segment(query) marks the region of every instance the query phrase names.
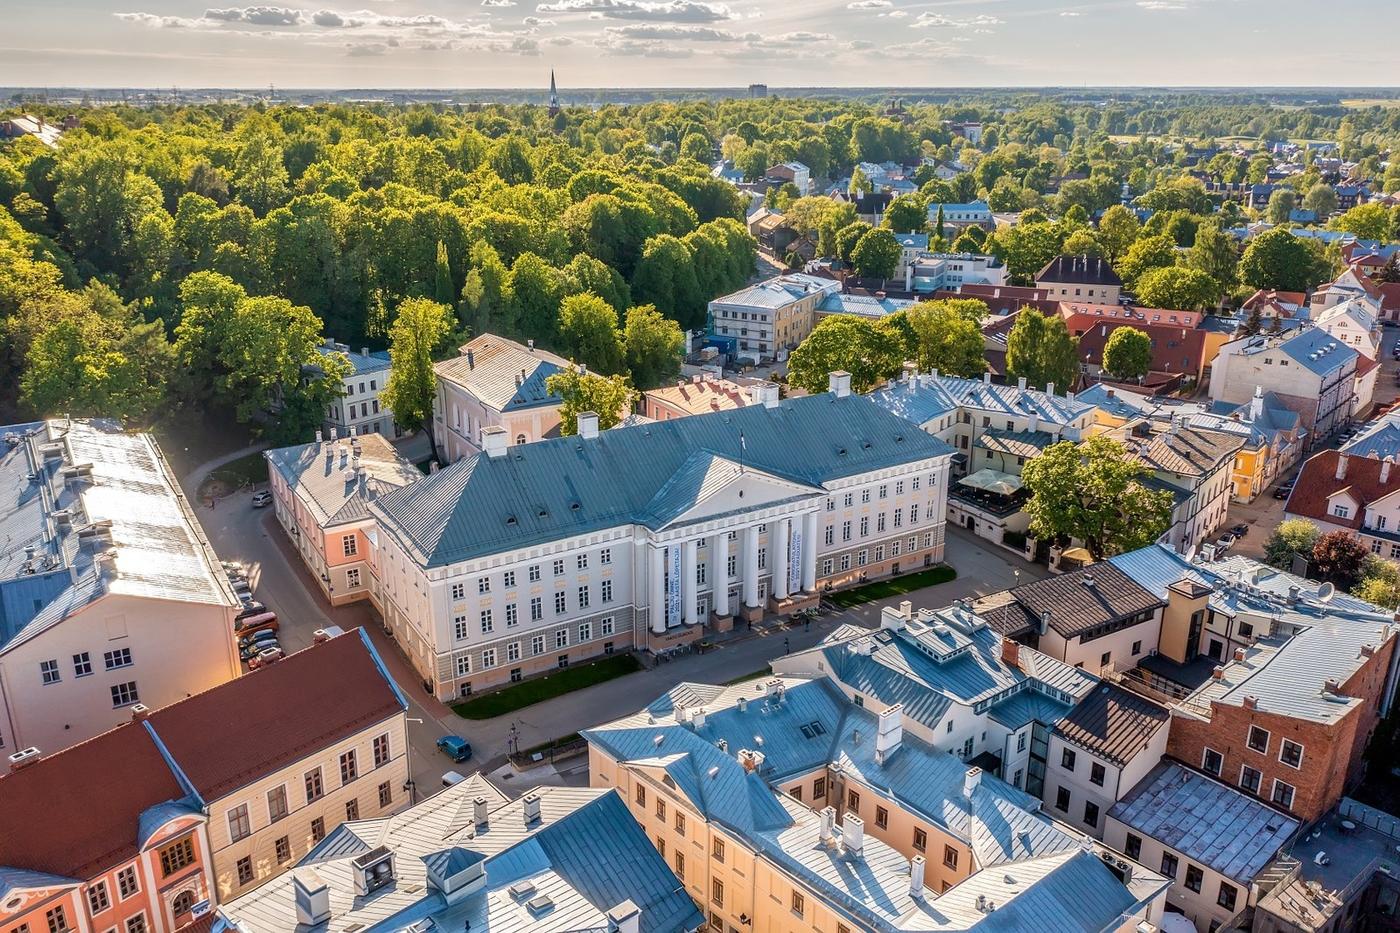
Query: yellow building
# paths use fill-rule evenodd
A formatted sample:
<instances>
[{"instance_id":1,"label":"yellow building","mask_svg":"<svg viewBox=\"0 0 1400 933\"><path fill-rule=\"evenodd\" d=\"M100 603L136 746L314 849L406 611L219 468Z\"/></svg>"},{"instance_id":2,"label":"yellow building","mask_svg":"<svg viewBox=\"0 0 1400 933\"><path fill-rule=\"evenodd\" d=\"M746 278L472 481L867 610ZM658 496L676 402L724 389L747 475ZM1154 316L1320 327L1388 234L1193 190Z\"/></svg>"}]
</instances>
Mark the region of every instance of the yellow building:
<instances>
[{"instance_id":1,"label":"yellow building","mask_svg":"<svg viewBox=\"0 0 1400 933\"><path fill-rule=\"evenodd\" d=\"M877 716L850 701L827 680L775 678L725 687L684 683L633 716L586 732L592 786L615 788L715 930L737 933L852 933L856 931L970 931L995 929L1155 930L1169 881L1106 850L1040 812L1038 800L903 731L903 710L898 704Z\"/></svg>"}]
</instances>

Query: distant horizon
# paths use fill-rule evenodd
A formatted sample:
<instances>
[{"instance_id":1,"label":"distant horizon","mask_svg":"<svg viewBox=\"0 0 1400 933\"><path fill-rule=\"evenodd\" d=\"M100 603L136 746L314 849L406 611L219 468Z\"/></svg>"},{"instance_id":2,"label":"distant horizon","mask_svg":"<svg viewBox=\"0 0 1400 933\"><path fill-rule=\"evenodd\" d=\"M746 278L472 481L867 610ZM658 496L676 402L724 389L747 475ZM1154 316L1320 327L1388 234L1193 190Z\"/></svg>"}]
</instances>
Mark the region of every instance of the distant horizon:
<instances>
[{"instance_id":1,"label":"distant horizon","mask_svg":"<svg viewBox=\"0 0 1400 933\"><path fill-rule=\"evenodd\" d=\"M782 92L841 92L960 93L964 92L1011 93L1038 91L1063 92L1199 92L1302 93L1314 91L1331 93L1392 94L1400 101L1400 85L1257 84L1253 85L1209 84L1025 84L977 85L844 84L778 85L754 80L751 84L767 87L770 96L783 96ZM0 84L0 95L52 93L68 91L116 93L123 92L198 92L213 91L254 95L267 94L268 85L230 85L128 84L94 85L69 84L9 85ZM272 85L274 94L301 92L408 92L423 91L451 93L500 92L548 94L548 75L541 85L354 85ZM630 84L569 86L560 81L558 90L561 99L572 93L630 91L693 92L748 91L750 84Z\"/></svg>"},{"instance_id":2,"label":"distant horizon","mask_svg":"<svg viewBox=\"0 0 1400 933\"><path fill-rule=\"evenodd\" d=\"M1361 74L1375 86L1400 86L1400 57L1394 53L1390 6L1377 0L1357 0L1346 8L1346 23L1372 23L1374 28L1347 29L1341 39L1319 41L1328 22L1313 0L793 0L367 0L215 6L196 0L65 0L61 3L11 4L0 62L0 84L16 87L164 88L172 85L231 90L272 85L323 91L348 88L521 89L546 84L549 67L557 68L564 86L634 89L718 89L758 82L791 89L819 87L1044 88L1069 87L1353 87Z\"/></svg>"}]
</instances>

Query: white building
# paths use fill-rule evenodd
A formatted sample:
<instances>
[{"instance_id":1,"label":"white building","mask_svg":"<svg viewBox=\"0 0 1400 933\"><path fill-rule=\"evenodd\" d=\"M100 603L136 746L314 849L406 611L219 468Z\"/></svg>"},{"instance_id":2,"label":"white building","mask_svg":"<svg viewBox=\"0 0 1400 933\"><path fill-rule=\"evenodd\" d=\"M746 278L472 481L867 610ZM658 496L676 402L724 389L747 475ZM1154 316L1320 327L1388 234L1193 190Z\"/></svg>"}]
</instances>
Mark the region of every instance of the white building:
<instances>
[{"instance_id":1,"label":"white building","mask_svg":"<svg viewBox=\"0 0 1400 933\"><path fill-rule=\"evenodd\" d=\"M437 378L437 396L433 406L439 457L450 463L481 451L486 429L501 428L510 444L523 444L558 435L560 398L547 390L546 379L572 366L570 362L550 352L536 348L532 340L526 345L491 334L480 335L462 347L460 356L434 365Z\"/></svg>"},{"instance_id":2,"label":"white building","mask_svg":"<svg viewBox=\"0 0 1400 933\"><path fill-rule=\"evenodd\" d=\"M1352 298L1321 310L1315 317L1315 326L1324 331L1340 343L1350 347L1374 362L1379 356L1382 340L1382 330L1379 321L1379 309L1365 298Z\"/></svg>"},{"instance_id":3,"label":"white building","mask_svg":"<svg viewBox=\"0 0 1400 933\"><path fill-rule=\"evenodd\" d=\"M1130 439L1129 446L1137 458L1153 472L1152 487L1170 492L1173 496L1172 523L1162 540L1181 553L1187 553L1208 542L1219 528L1224 525L1234 490L1232 478L1236 455L1244 447L1245 439L1237 434L1177 425L1141 441Z\"/></svg>"},{"instance_id":4,"label":"white building","mask_svg":"<svg viewBox=\"0 0 1400 933\"><path fill-rule=\"evenodd\" d=\"M770 395L761 405L599 432L593 415L583 413L579 435L513 447L499 426L484 430L485 451L371 503L380 549L370 593L393 635L438 697L446 699L631 646L656 649L697 639L712 625L724 631L734 620L813 604L822 588L929 566L943 559L949 448L849 390L849 375L837 373L830 393L778 401Z\"/></svg>"},{"instance_id":5,"label":"white building","mask_svg":"<svg viewBox=\"0 0 1400 933\"><path fill-rule=\"evenodd\" d=\"M392 439L402 437L405 432L394 420L392 412L381 403L381 396L388 383L391 366L388 351L370 351L368 347L362 347L359 352L353 352L345 345L327 339L318 351L324 355L340 353L350 362L351 370L344 378L341 398L328 406L323 428L327 432L334 430L342 436L377 433Z\"/></svg>"},{"instance_id":6,"label":"white building","mask_svg":"<svg viewBox=\"0 0 1400 933\"><path fill-rule=\"evenodd\" d=\"M124 432L109 422L55 420L0 429L0 487L5 490L0 519L6 541L0 557L0 752L8 754L34 746L50 753L96 735L130 719L133 705L161 707L237 677L241 671L232 625L239 603L182 490L151 435Z\"/></svg>"},{"instance_id":7,"label":"white building","mask_svg":"<svg viewBox=\"0 0 1400 933\"><path fill-rule=\"evenodd\" d=\"M948 291L960 291L963 285L986 285L998 286L1006 284L1006 266L993 256L967 253L921 253L904 266L905 290L919 292Z\"/></svg>"},{"instance_id":8,"label":"white building","mask_svg":"<svg viewBox=\"0 0 1400 933\"><path fill-rule=\"evenodd\" d=\"M841 292L841 282L808 274L793 273L772 278L710 301L708 307L710 335L732 346L731 355L760 362L783 358L800 344L814 327L815 312L825 298Z\"/></svg>"}]
</instances>

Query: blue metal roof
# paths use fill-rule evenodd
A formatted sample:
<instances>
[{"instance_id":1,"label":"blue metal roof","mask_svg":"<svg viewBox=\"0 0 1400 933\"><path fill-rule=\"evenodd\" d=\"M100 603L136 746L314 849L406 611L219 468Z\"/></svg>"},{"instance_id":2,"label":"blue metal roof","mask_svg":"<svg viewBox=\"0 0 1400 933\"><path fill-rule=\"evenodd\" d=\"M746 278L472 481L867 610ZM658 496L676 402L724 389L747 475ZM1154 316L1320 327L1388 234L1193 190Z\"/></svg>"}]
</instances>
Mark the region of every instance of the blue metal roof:
<instances>
[{"instance_id":1,"label":"blue metal roof","mask_svg":"<svg viewBox=\"0 0 1400 933\"><path fill-rule=\"evenodd\" d=\"M1263 802L1175 762L1162 762L1109 812L1109 816L1181 853L1186 858L1248 886L1262 869L1271 862L1300 825L1300 821L1283 814Z\"/></svg>"},{"instance_id":2,"label":"blue metal roof","mask_svg":"<svg viewBox=\"0 0 1400 933\"><path fill-rule=\"evenodd\" d=\"M509 448L504 456L473 455L406 488L381 496L371 507L386 529L419 550L428 566L441 566L504 550L514 550L568 536L631 524L661 527L666 516L678 514L674 504L657 502L657 494L681 473L709 472L710 467L693 459L701 451L812 489L846 476L953 454L952 448L860 396L837 397L829 393L785 400L774 407L756 406L610 430L590 440L567 436ZM689 480L677 483L675 497L681 507L692 503L699 486Z\"/></svg>"},{"instance_id":3,"label":"blue metal roof","mask_svg":"<svg viewBox=\"0 0 1400 933\"><path fill-rule=\"evenodd\" d=\"M1349 362L1353 363L1358 355L1357 351L1337 341L1333 336L1318 328L1304 328L1295 335L1282 342L1279 348L1295 361L1318 375L1325 375L1345 366Z\"/></svg>"}]
</instances>

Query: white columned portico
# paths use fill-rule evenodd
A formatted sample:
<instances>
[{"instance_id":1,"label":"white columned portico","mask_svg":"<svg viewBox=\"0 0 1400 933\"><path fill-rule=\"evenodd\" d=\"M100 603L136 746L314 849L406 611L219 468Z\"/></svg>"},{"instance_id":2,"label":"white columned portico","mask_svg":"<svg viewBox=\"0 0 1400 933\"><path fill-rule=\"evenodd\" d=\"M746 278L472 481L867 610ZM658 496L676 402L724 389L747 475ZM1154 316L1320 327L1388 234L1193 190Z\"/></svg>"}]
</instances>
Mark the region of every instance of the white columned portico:
<instances>
[{"instance_id":1,"label":"white columned portico","mask_svg":"<svg viewBox=\"0 0 1400 933\"><path fill-rule=\"evenodd\" d=\"M719 532L712 536L709 546L711 565L711 574L713 611L716 616L724 617L730 615L729 598L728 550L728 532Z\"/></svg>"},{"instance_id":2,"label":"white columned portico","mask_svg":"<svg viewBox=\"0 0 1400 933\"><path fill-rule=\"evenodd\" d=\"M758 525L749 525L744 530L743 558L744 564L743 587L744 606L749 609L759 608L758 591L759 576L758 555Z\"/></svg>"},{"instance_id":3,"label":"white columned portico","mask_svg":"<svg viewBox=\"0 0 1400 933\"><path fill-rule=\"evenodd\" d=\"M801 572L801 584L804 591L811 592L816 592L816 567L818 523L818 513L813 511L805 514L803 518L803 527L800 548Z\"/></svg>"},{"instance_id":4,"label":"white columned portico","mask_svg":"<svg viewBox=\"0 0 1400 933\"><path fill-rule=\"evenodd\" d=\"M649 557L648 585L649 597L649 617L650 627L653 633L664 635L666 630L665 547L657 544L651 546Z\"/></svg>"},{"instance_id":5,"label":"white columned portico","mask_svg":"<svg viewBox=\"0 0 1400 933\"><path fill-rule=\"evenodd\" d=\"M681 580L682 617L686 625L694 625L698 622L697 609L698 598L697 585L698 539L690 539L683 542Z\"/></svg>"},{"instance_id":6,"label":"white columned portico","mask_svg":"<svg viewBox=\"0 0 1400 933\"><path fill-rule=\"evenodd\" d=\"M775 599L782 600L788 597L789 569L789 557L788 550L790 519L783 518L778 520L771 526L774 530L770 537L769 545L773 555L773 579L772 594Z\"/></svg>"}]
</instances>

